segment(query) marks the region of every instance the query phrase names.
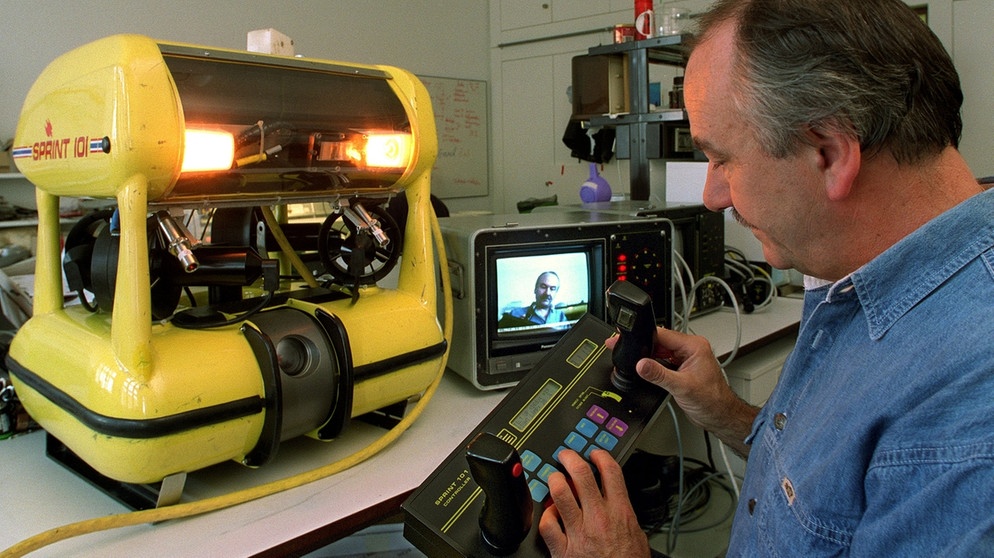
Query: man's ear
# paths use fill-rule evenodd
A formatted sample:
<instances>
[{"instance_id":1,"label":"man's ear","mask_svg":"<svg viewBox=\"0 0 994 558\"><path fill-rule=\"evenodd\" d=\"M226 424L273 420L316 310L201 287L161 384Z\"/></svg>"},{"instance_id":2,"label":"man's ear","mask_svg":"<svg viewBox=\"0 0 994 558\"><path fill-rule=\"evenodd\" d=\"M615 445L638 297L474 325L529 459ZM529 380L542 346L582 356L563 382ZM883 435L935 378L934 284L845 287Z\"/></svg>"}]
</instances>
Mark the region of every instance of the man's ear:
<instances>
[{"instance_id":1,"label":"man's ear","mask_svg":"<svg viewBox=\"0 0 994 558\"><path fill-rule=\"evenodd\" d=\"M841 131L811 127L807 133L808 139L816 151L818 170L822 173L827 197L833 201L839 201L850 195L861 166L862 158L861 147L858 139Z\"/></svg>"}]
</instances>

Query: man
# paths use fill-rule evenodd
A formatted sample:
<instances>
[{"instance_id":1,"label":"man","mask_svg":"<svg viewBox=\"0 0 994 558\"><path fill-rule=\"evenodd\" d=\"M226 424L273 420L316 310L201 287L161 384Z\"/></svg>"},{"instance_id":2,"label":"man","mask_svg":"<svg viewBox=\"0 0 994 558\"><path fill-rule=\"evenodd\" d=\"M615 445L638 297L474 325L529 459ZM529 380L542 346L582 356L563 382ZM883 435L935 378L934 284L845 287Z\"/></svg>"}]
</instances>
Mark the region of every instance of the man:
<instances>
[{"instance_id":1,"label":"man","mask_svg":"<svg viewBox=\"0 0 994 558\"><path fill-rule=\"evenodd\" d=\"M559 290L560 282L558 274L553 271L547 271L540 274L536 280L534 289L535 301L528 306L511 309L506 316L528 323L542 325L559 323L567 320L563 311L553 306L555 297Z\"/></svg>"},{"instance_id":2,"label":"man","mask_svg":"<svg viewBox=\"0 0 994 558\"><path fill-rule=\"evenodd\" d=\"M703 202L714 211L728 209L760 239L767 262L824 279L807 290L798 341L770 398L761 410L747 405L728 388L706 339L659 329L656 354L678 364L677 371L645 358L636 367L642 377L667 389L689 418L749 459L733 525L728 556L981 556L994 554L994 282L994 191L983 192L958 151L962 95L955 69L938 40L901 0L719 0L704 17L686 68L685 97L693 139L710 160ZM543 515L539 528L554 556L648 556L649 550L624 493L620 468L605 451L590 455L601 476L601 490L587 464L573 452L560 458L576 493L558 472L548 481L554 503Z\"/></svg>"}]
</instances>

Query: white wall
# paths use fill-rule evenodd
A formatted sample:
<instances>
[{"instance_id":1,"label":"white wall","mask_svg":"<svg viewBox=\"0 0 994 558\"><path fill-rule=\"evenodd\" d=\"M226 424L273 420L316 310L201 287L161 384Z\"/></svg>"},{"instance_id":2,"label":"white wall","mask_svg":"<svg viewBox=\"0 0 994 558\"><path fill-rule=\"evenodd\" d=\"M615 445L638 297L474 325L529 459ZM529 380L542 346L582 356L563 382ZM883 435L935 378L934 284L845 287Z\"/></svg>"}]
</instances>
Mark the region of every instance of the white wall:
<instances>
[{"instance_id":1,"label":"white wall","mask_svg":"<svg viewBox=\"0 0 994 558\"><path fill-rule=\"evenodd\" d=\"M902 0L910 6L926 6L928 10L928 24L952 57L959 75L965 98L961 113L965 124L959 149L977 177L994 175L994 73L989 69L994 58L994 35L990 31L990 26L994 19L994 0ZM710 0L666 0L667 4L689 6L696 10L708 4Z\"/></svg>"},{"instance_id":2,"label":"white wall","mask_svg":"<svg viewBox=\"0 0 994 558\"><path fill-rule=\"evenodd\" d=\"M0 46L5 50L0 62L0 142L13 137L23 101L31 85L47 64L66 51L96 39L118 33L139 33L161 40L245 50L247 31L272 27L293 38L297 55L352 62L399 66L420 75L489 80L489 12L487 0L163 0L34 0L30 2L0 0ZM474 203L470 200L459 200L455 203Z\"/></svg>"},{"instance_id":3,"label":"white wall","mask_svg":"<svg viewBox=\"0 0 994 558\"><path fill-rule=\"evenodd\" d=\"M491 18L492 171L491 194L494 211L514 213L516 202L531 197L558 196L560 204L579 203L579 188L588 176L588 164L573 158L560 139L572 112L566 92L570 82L570 63L573 56L586 53L589 47L612 41L610 29L614 24L633 21L632 0L490 0ZM963 109L964 131L960 148L976 176L994 175L994 74L988 68L994 54L994 34L987 30L994 18L994 0L903 0L911 6L927 5L929 25L950 53L959 72L966 99ZM630 191L629 161L613 159L601 172L616 194ZM660 161L650 161L650 202L665 199L665 171ZM656 0L656 6L683 7L697 13L705 10L713 0ZM660 82L664 88L672 82L664 65L651 65L650 82Z\"/></svg>"},{"instance_id":4,"label":"white wall","mask_svg":"<svg viewBox=\"0 0 994 558\"><path fill-rule=\"evenodd\" d=\"M977 177L994 175L994 74L991 70L991 63L994 56L994 36L989 28L994 20L994 0L956 0L953 4L953 39L952 54L958 70L965 96L963 108L964 129L960 149Z\"/></svg>"}]
</instances>

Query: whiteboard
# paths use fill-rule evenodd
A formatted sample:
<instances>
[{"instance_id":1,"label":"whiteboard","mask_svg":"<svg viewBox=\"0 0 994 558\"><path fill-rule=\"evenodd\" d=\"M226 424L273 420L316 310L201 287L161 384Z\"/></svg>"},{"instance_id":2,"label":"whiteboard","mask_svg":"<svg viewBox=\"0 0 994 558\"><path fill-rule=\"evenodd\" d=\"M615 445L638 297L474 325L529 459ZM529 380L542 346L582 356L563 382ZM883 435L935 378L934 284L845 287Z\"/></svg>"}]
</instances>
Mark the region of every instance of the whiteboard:
<instances>
[{"instance_id":1,"label":"whiteboard","mask_svg":"<svg viewBox=\"0 0 994 558\"><path fill-rule=\"evenodd\" d=\"M487 85L486 81L428 76L418 76L428 91L432 101L438 140L438 156L432 172L431 193L440 198L452 198L488 195L489 166Z\"/></svg>"}]
</instances>

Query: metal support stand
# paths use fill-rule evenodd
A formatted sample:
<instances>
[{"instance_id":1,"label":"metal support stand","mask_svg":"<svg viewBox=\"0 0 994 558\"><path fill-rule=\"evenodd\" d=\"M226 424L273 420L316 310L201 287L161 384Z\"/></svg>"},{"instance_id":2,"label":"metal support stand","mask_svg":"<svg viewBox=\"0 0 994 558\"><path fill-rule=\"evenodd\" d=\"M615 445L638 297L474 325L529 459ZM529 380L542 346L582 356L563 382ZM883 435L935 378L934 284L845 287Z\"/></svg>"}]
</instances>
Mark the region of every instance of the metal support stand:
<instances>
[{"instance_id":1,"label":"metal support stand","mask_svg":"<svg viewBox=\"0 0 994 558\"><path fill-rule=\"evenodd\" d=\"M390 430L399 423L407 413L409 405L416 402L421 396L416 396L411 398L365 414L356 418L364 422Z\"/></svg>"},{"instance_id":2,"label":"metal support stand","mask_svg":"<svg viewBox=\"0 0 994 558\"><path fill-rule=\"evenodd\" d=\"M112 498L132 510L145 510L175 504L180 501L186 478L186 472L172 475L153 485L125 483L102 475L82 460L58 439L46 432L46 455Z\"/></svg>"}]
</instances>

